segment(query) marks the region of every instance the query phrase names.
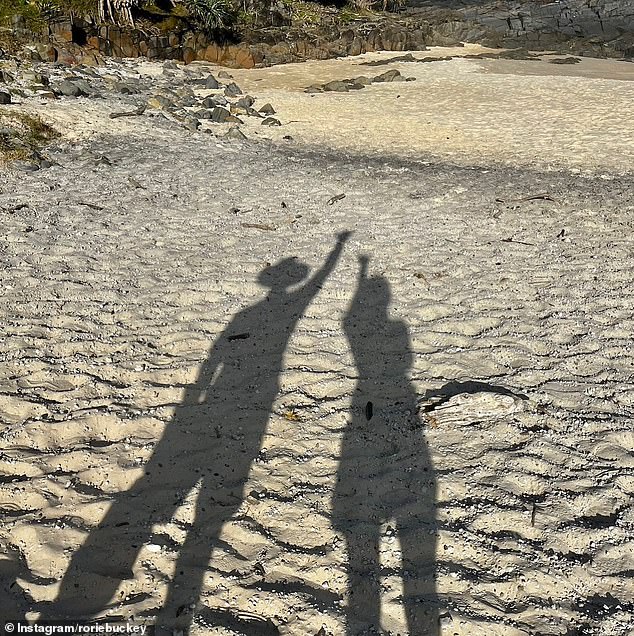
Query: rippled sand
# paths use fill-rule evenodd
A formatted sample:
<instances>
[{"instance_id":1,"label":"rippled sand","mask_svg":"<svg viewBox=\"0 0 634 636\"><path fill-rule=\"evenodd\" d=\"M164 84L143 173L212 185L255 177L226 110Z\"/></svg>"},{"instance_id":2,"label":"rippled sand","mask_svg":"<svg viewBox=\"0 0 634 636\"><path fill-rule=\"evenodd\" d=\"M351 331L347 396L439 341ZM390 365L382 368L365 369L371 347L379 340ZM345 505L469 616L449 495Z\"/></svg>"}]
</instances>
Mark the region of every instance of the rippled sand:
<instances>
[{"instance_id":1,"label":"rippled sand","mask_svg":"<svg viewBox=\"0 0 634 636\"><path fill-rule=\"evenodd\" d=\"M634 161L634 64L609 60L584 59L576 65L555 65L547 62L548 56L539 61L453 59L449 61L428 63L395 63L384 66L364 66L363 62L393 58L400 53L385 52L344 59L293 64L260 70L231 72L251 92L277 106L285 126L274 135L290 134L300 143L330 147L377 156L388 155L426 160L431 157L465 164L487 162L539 167L545 169L564 167L586 170L629 170ZM417 77L417 82L374 85L361 91L308 95L302 93L303 88L312 84L362 75L375 75L394 67L407 77ZM412 53L417 58L477 54L488 50L473 44L461 48L435 48L423 53Z\"/></svg>"},{"instance_id":2,"label":"rippled sand","mask_svg":"<svg viewBox=\"0 0 634 636\"><path fill-rule=\"evenodd\" d=\"M192 635L344 636L369 633L367 623L379 614L383 633L422 636L407 615L433 617L439 636L627 635L633 633L634 453L634 302L631 280L634 269L634 184L629 174L633 123L624 113L634 84L619 79L517 74L524 64L550 72L552 66L535 62L456 61L398 67L418 82L377 86L353 94L307 96L299 89L309 83L371 71L354 59L232 73L260 101L272 101L284 126L272 130L250 121L245 132L259 143L233 142L144 117L108 119L121 104L83 100L28 105L62 127L66 140L51 154L55 165L38 173L3 172L0 182L0 272L2 288L0 357L0 616L137 618L172 626L193 620ZM300 295L269 296L271 266L292 256L323 276L312 285L306 306ZM330 260L339 232L353 234ZM262 140L285 133L295 137L276 146ZM349 588L354 580L367 582L364 593ZM256 389L268 386L270 409ZM301 266L290 280L302 289Z\"/></svg>"}]
</instances>

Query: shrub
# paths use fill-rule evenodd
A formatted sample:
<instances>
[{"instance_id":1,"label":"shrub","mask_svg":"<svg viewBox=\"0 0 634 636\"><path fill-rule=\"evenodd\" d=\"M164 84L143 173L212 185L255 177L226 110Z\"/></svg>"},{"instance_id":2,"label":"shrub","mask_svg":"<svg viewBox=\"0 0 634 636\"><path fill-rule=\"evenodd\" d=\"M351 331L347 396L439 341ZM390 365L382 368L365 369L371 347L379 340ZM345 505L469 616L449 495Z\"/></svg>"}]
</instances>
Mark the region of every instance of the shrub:
<instances>
[{"instance_id":1,"label":"shrub","mask_svg":"<svg viewBox=\"0 0 634 636\"><path fill-rule=\"evenodd\" d=\"M58 137L60 134L38 117L25 113L0 111L0 164L15 160L29 159L49 142Z\"/></svg>"},{"instance_id":2,"label":"shrub","mask_svg":"<svg viewBox=\"0 0 634 636\"><path fill-rule=\"evenodd\" d=\"M184 0L184 4L195 21L204 29L210 32L227 29L231 27L235 21L236 17L230 0Z\"/></svg>"}]
</instances>

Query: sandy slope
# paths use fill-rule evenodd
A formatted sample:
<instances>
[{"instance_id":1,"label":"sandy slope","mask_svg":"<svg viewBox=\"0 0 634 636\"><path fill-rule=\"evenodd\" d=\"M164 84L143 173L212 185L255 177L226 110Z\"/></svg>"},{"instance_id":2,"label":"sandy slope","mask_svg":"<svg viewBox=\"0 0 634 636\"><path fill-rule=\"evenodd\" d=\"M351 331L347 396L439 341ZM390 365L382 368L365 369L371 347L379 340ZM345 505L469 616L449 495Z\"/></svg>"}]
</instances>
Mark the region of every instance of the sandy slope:
<instances>
[{"instance_id":1,"label":"sandy slope","mask_svg":"<svg viewBox=\"0 0 634 636\"><path fill-rule=\"evenodd\" d=\"M454 148L461 167L444 161L454 150L430 145L420 136L373 129L373 145L355 146L350 130L361 124L336 110L349 99L377 113L404 85L369 88L363 94L315 97L264 89L286 122L301 99L314 131L282 126L297 139L281 148L261 143L232 143L144 119L107 120L111 105L79 101L46 107L49 118L93 118L53 155L60 164L36 174L6 173L0 185L3 338L0 371L0 503L4 615L155 617L168 596L161 623L187 625L194 609L194 634L342 634L348 607L351 633L372 633L362 621L380 613L385 633L424 634L423 621L434 620L443 635L632 634L633 414L632 177L623 173L632 120L614 118L589 151L578 127L568 128L568 150L559 143L561 130L546 116L530 144L498 143L495 151L466 137ZM465 83L501 80L528 95L545 95L556 78L479 75L465 62L450 63ZM418 100L421 114L477 122L481 91L447 110L433 92ZM627 98L630 83L574 78L581 93L597 100ZM511 139L526 102L507 102L517 110L486 124L488 138ZM409 139L431 164L381 159L382 143L397 154ZM551 153L587 175L526 168L550 165ZM310 266L313 288L298 263L270 267L293 255ZM328 257L343 231L354 232L340 253ZM574 100L551 92L562 115ZM339 118L336 136L318 123ZM424 67L440 83L442 63ZM368 276L361 276L361 254L369 256ZM368 154L333 153L343 147ZM349 595L348 576L360 585Z\"/></svg>"}]
</instances>

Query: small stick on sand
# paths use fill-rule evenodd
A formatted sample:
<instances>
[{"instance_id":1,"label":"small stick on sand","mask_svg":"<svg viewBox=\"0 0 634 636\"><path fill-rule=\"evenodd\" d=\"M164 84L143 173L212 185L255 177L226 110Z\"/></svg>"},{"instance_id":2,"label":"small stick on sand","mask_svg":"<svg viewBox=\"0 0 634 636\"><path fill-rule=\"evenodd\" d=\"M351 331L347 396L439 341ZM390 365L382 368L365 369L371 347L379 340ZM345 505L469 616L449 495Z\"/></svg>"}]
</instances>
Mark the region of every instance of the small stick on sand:
<instances>
[{"instance_id":1,"label":"small stick on sand","mask_svg":"<svg viewBox=\"0 0 634 636\"><path fill-rule=\"evenodd\" d=\"M269 231L276 231L277 229L275 226L271 225L252 223L241 223L241 226L247 228L251 228Z\"/></svg>"},{"instance_id":2,"label":"small stick on sand","mask_svg":"<svg viewBox=\"0 0 634 636\"><path fill-rule=\"evenodd\" d=\"M533 200L545 200L557 203L559 202L556 200L547 193L542 194L538 194L516 199L506 199L496 198L495 201L501 203L516 203L528 201Z\"/></svg>"},{"instance_id":3,"label":"small stick on sand","mask_svg":"<svg viewBox=\"0 0 634 636\"><path fill-rule=\"evenodd\" d=\"M327 203L328 205L332 205L336 202L345 198L346 194L341 193L341 194L336 195L329 199Z\"/></svg>"}]
</instances>

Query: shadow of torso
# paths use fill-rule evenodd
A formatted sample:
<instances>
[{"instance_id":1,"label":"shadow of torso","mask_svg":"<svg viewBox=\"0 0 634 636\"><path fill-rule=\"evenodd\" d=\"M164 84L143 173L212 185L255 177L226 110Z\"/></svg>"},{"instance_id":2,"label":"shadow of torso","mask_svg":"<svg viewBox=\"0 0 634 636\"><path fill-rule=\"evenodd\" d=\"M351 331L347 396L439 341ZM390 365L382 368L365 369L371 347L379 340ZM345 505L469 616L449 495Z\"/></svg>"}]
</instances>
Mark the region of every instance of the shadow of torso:
<instances>
[{"instance_id":1,"label":"shadow of torso","mask_svg":"<svg viewBox=\"0 0 634 636\"><path fill-rule=\"evenodd\" d=\"M42 610L41 619L94 616L116 604L115 594L122 580L134 578L133 566L143 545L149 543L155 524L169 523L189 493L198 485L193 524L188 528L184 543L179 547L175 571L168 586L167 598L156 619L159 624L187 630L203 587L203 581L213 549L218 547L223 525L233 516L240 505L252 462L258 455L274 401L277 396L285 349L298 321L336 263L346 238L343 234L322 267L298 289L289 292L291 286L304 281L309 271L307 266L295 259L287 259L262 271L258 280L271 289L264 299L236 314L216 341L195 382L185 390L183 399L144 468L144 475L127 491L117 495L101 523L90 532L85 542L74 555L61 583L57 599Z\"/></svg>"},{"instance_id":2,"label":"shadow of torso","mask_svg":"<svg viewBox=\"0 0 634 636\"><path fill-rule=\"evenodd\" d=\"M417 413L417 397L408 375L412 362L412 353L406 323L389 319L387 313L390 296L388 282L382 278L368 279L362 271L356 295L343 324L358 371L358 380L352 403L352 415L343 435L338 476L333 505L334 525L345 536L348 554L349 598L347 616L347 634L363 634L380 628L381 620L381 544L382 525L391 522L396 526L402 554L400 574L404 589L403 603L410 635L433 636L437 635L437 611L435 607L434 562L435 555L434 522L435 481L430 457Z\"/></svg>"}]
</instances>

